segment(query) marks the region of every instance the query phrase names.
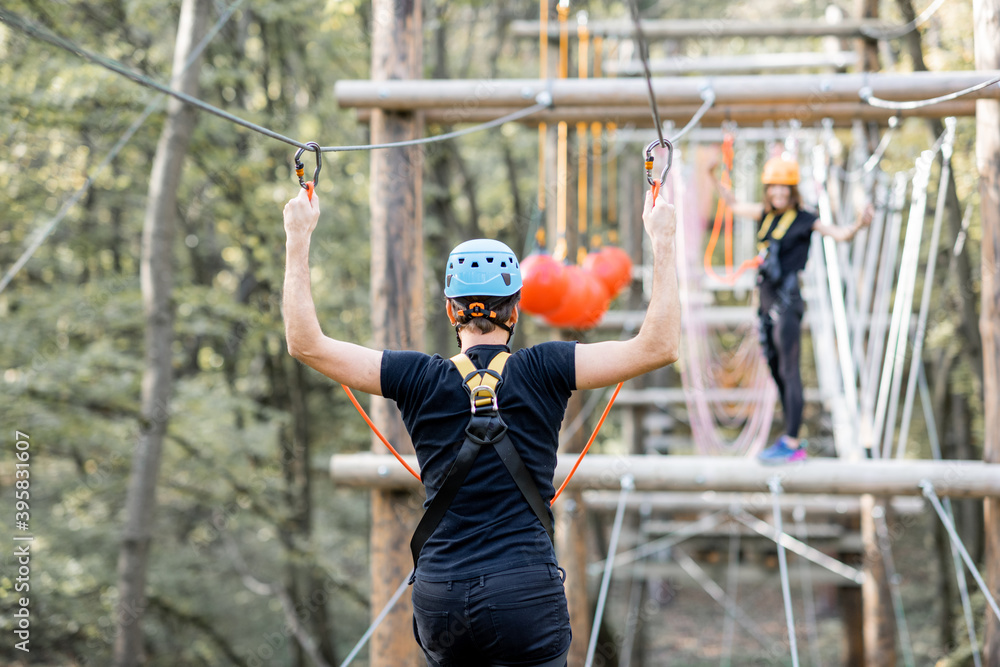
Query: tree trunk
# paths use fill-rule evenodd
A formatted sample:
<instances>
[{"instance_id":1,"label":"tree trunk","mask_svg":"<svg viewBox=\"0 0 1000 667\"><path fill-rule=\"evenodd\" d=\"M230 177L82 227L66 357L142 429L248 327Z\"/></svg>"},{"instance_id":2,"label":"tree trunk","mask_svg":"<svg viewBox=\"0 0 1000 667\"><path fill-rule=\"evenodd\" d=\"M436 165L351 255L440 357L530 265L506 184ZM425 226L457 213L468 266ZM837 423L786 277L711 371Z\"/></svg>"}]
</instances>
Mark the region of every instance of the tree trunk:
<instances>
[{"instance_id":1,"label":"tree trunk","mask_svg":"<svg viewBox=\"0 0 1000 667\"><path fill-rule=\"evenodd\" d=\"M371 152L370 202L371 214L371 308L375 347L385 349L422 349L425 324L423 267L422 178L425 155L419 148L398 148ZM380 612L412 566L408 543L417 521L421 500L406 492L372 491L371 575L372 579L371 610L373 616ZM422 78L422 0L373 0L371 79L378 81ZM411 603L405 594L371 637L370 664L378 666L417 665L423 658L413 639ZM376 144L420 137L424 128L419 114L376 111L372 114L371 141ZM371 407L374 422L401 453L412 453L413 449L397 409L385 399L375 398ZM373 437L373 450L381 452L385 447Z\"/></svg>"},{"instance_id":2,"label":"tree trunk","mask_svg":"<svg viewBox=\"0 0 1000 667\"><path fill-rule=\"evenodd\" d=\"M984 431L985 437L983 455L985 462L1000 462L1000 100L977 101L976 128L976 157L979 174L980 207L982 231L981 252L981 299L980 328L983 344ZM1000 69L1000 0L973 0L976 67L984 69ZM985 551L986 583L994 595L1000 590L1000 500L994 498L984 501ZM1000 666L1000 619L991 611L987 609L984 642L984 665Z\"/></svg>"},{"instance_id":3,"label":"tree trunk","mask_svg":"<svg viewBox=\"0 0 1000 667\"><path fill-rule=\"evenodd\" d=\"M140 435L133 458L126 501L126 519L118 561L117 634L114 649L114 664L118 667L129 667L144 663L142 619L146 603L146 579L154 517L156 484L160 466L163 437L167 428L172 380L173 308L172 304L173 244L178 186L189 141L196 122L195 110L173 99L169 102L166 122L160 138L152 168L143 232L140 273L145 319L145 357L141 393ZM171 86L190 95L198 94L198 63L185 68L190 53L204 29L210 3L206 0L183 0L177 34Z\"/></svg>"},{"instance_id":4,"label":"tree trunk","mask_svg":"<svg viewBox=\"0 0 1000 667\"><path fill-rule=\"evenodd\" d=\"M968 254L963 251L957 258L957 279L954 283L957 287L962 326L963 339L965 343L961 348L981 381L983 364L982 345L975 305L975 294L973 289L972 270ZM953 235L957 238L962 232L962 210L957 194L954 171L952 169L947 182L946 213ZM915 30L903 37L911 58L913 70L920 72L928 71L923 56L921 34ZM904 22L914 21L916 16L912 0L896 0ZM934 141L945 131L939 118L927 118L927 126ZM943 160L943 155L939 154L938 159Z\"/></svg>"}]
</instances>

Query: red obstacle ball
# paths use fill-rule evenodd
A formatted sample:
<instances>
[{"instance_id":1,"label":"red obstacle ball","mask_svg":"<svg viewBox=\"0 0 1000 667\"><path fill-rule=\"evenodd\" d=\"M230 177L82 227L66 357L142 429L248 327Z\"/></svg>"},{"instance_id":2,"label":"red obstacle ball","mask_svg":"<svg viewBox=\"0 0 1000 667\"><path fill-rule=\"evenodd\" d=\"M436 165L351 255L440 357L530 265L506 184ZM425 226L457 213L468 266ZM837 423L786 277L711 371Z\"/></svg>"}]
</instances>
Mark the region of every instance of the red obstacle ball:
<instances>
[{"instance_id":1,"label":"red obstacle ball","mask_svg":"<svg viewBox=\"0 0 1000 667\"><path fill-rule=\"evenodd\" d=\"M591 328L599 322L610 302L610 295L601 281L590 272L578 266L573 265L566 268L569 284L560 307L546 316L546 320L550 325L562 328L585 329Z\"/></svg>"},{"instance_id":2,"label":"red obstacle ball","mask_svg":"<svg viewBox=\"0 0 1000 667\"><path fill-rule=\"evenodd\" d=\"M522 285L520 305L525 312L542 315L552 312L559 307L569 286L569 280L565 265L548 254L540 253L530 255L521 262Z\"/></svg>"},{"instance_id":3,"label":"red obstacle ball","mask_svg":"<svg viewBox=\"0 0 1000 667\"><path fill-rule=\"evenodd\" d=\"M584 269L584 287L586 295L584 301L585 305L575 323L575 329L589 329L596 326L610 306L612 295L599 277L590 271Z\"/></svg>"},{"instance_id":4,"label":"red obstacle ball","mask_svg":"<svg viewBox=\"0 0 1000 667\"><path fill-rule=\"evenodd\" d=\"M584 268L590 271L605 285L613 298L619 294L631 281L632 263L628 253L619 247L608 246L603 248L599 252L588 254L584 262Z\"/></svg>"},{"instance_id":5,"label":"red obstacle ball","mask_svg":"<svg viewBox=\"0 0 1000 667\"><path fill-rule=\"evenodd\" d=\"M570 265L565 267L565 274L567 282L567 287L557 308L545 315L546 323L556 327L573 327L581 312L585 309L588 293L584 285L585 273L579 266Z\"/></svg>"}]
</instances>

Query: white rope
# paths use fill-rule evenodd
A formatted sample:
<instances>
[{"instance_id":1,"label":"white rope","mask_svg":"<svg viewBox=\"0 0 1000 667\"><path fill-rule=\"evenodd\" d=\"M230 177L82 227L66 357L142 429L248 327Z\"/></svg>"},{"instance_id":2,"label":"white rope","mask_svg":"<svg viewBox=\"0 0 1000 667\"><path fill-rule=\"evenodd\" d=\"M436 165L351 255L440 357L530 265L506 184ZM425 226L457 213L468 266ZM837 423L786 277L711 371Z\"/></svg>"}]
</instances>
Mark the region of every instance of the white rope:
<instances>
[{"instance_id":1,"label":"white rope","mask_svg":"<svg viewBox=\"0 0 1000 667\"><path fill-rule=\"evenodd\" d=\"M779 566L782 586L782 592L791 654L793 667L799 667L799 662L793 612L785 549L781 541L777 541ZM782 523L782 517L780 499L782 488L780 477L776 475L769 479L768 484L773 498L773 513L776 531L780 534L784 534Z\"/></svg>"},{"instance_id":2,"label":"white rope","mask_svg":"<svg viewBox=\"0 0 1000 667\"><path fill-rule=\"evenodd\" d=\"M948 117L946 121L945 138L941 148L942 152L942 166L939 180L936 207L920 306L905 397L896 457L901 460L905 455L914 400L917 387L917 379L920 374L919 369L922 364L922 355L931 296L934 284L935 270L943 217L946 206L946 198L951 171L951 160L956 124L955 117Z\"/></svg>"},{"instance_id":3,"label":"white rope","mask_svg":"<svg viewBox=\"0 0 1000 667\"><path fill-rule=\"evenodd\" d=\"M870 39L879 40L889 40L899 38L908 34L928 21L939 8L943 5L945 0L936 0L931 5L912 20L905 24L892 28L882 30L875 28L870 28L866 26L862 26L860 30L861 34Z\"/></svg>"},{"instance_id":4,"label":"white rope","mask_svg":"<svg viewBox=\"0 0 1000 667\"><path fill-rule=\"evenodd\" d=\"M864 582L865 576L863 572L841 562L785 533L781 532L771 525L744 511L740 510L732 515L736 520L787 549L840 576L858 585Z\"/></svg>"},{"instance_id":5,"label":"white rope","mask_svg":"<svg viewBox=\"0 0 1000 667\"><path fill-rule=\"evenodd\" d=\"M872 515L875 524L877 541L882 558L886 577L889 587L897 629L906 667L915 667L914 657L899 585L899 576L895 567L883 506L876 505L872 510Z\"/></svg>"},{"instance_id":6,"label":"white rope","mask_svg":"<svg viewBox=\"0 0 1000 667\"><path fill-rule=\"evenodd\" d=\"M406 576L385 606L366 631L359 641L341 664L340 667L347 667L359 653L377 628L399 600L408 585L409 580L413 573L412 569Z\"/></svg>"},{"instance_id":7,"label":"white rope","mask_svg":"<svg viewBox=\"0 0 1000 667\"><path fill-rule=\"evenodd\" d=\"M876 407L873 450L879 449L881 459L892 453L889 449L894 432L898 397L905 354L906 343L909 333L909 321L913 303L912 297L924 223L924 215L926 207L926 193L932 161L930 151L924 151L917 160L910 206L890 324L889 337L880 380L878 399Z\"/></svg>"},{"instance_id":8,"label":"white rope","mask_svg":"<svg viewBox=\"0 0 1000 667\"><path fill-rule=\"evenodd\" d=\"M899 244L908 180L904 172L898 172L894 175L889 202L889 212L883 242L874 301L872 307L872 322L870 326L865 387L867 387L862 400L862 426L870 430L870 438L863 443L871 447L872 458L881 458L881 451L875 441L878 437L874 424L874 418L877 394L879 389L879 370L882 365L886 341L885 334L890 312L889 300L895 281L895 266L899 252Z\"/></svg>"},{"instance_id":9,"label":"white rope","mask_svg":"<svg viewBox=\"0 0 1000 667\"><path fill-rule=\"evenodd\" d=\"M682 527L674 532L638 547L614 556L614 565L621 566L663 551L687 539L712 529L719 525L725 517L725 510L720 510L693 523ZM595 574L606 566L608 559L588 565L588 574Z\"/></svg>"},{"instance_id":10,"label":"white rope","mask_svg":"<svg viewBox=\"0 0 1000 667\"><path fill-rule=\"evenodd\" d=\"M975 667L982 667L982 661L976 635L975 625L964 565L954 543L949 539L949 543L965 620ZM937 427L925 374L922 364L918 369L919 376L918 381L922 406L927 427L932 456L936 460L942 460L942 455L938 438ZM943 505L949 519L954 521L954 515L950 499L945 498Z\"/></svg>"},{"instance_id":11,"label":"white rope","mask_svg":"<svg viewBox=\"0 0 1000 667\"><path fill-rule=\"evenodd\" d=\"M798 559L799 575L802 582L807 631L808 646L812 667L821 667L822 660L819 648L819 638L817 622L817 615L811 571L805 559ZM797 531L803 541L808 538L808 528L805 522L806 514L805 507L799 503L792 512Z\"/></svg>"},{"instance_id":12,"label":"white rope","mask_svg":"<svg viewBox=\"0 0 1000 667\"><path fill-rule=\"evenodd\" d=\"M953 543L957 547L962 558L976 581L997 618L1000 619L1000 607L989 588L976 567L974 562L962 542L952 522L944 511L932 483L928 480L923 480L920 485L924 494L931 502L947 531Z\"/></svg>"},{"instance_id":13,"label":"white rope","mask_svg":"<svg viewBox=\"0 0 1000 667\"><path fill-rule=\"evenodd\" d=\"M591 632L586 660L585 667L592 667L597 645L598 634L602 620L615 559L614 555L616 551L621 532L625 510L626 500L629 493L635 489L633 475L627 474L621 478L621 488L612 531L609 543L608 552L609 556L606 560L605 567L600 589L595 616Z\"/></svg>"},{"instance_id":14,"label":"white rope","mask_svg":"<svg viewBox=\"0 0 1000 667\"><path fill-rule=\"evenodd\" d=\"M737 600L739 583L739 553L741 538L737 524L730 522L730 530L726 589L725 592L727 597L735 602ZM724 620L723 643L723 652L720 667L731 667L732 649L735 631L735 616L727 613ZM734 504L733 511L737 510L738 506Z\"/></svg>"},{"instance_id":15,"label":"white rope","mask_svg":"<svg viewBox=\"0 0 1000 667\"><path fill-rule=\"evenodd\" d=\"M701 586L705 592L723 607L729 615L745 629L765 648L769 648L770 643L765 634L739 606L708 576L686 552L678 548L674 550L673 557L685 572Z\"/></svg>"}]
</instances>

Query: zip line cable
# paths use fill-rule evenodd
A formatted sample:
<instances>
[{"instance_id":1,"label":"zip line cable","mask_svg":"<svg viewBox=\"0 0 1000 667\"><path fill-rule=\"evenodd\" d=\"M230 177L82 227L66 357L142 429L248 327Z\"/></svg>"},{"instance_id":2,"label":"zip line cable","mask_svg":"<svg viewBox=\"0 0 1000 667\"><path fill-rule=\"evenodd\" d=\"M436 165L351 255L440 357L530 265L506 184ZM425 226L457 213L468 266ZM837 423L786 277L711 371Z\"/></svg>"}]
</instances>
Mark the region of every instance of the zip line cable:
<instances>
[{"instance_id":1,"label":"zip line cable","mask_svg":"<svg viewBox=\"0 0 1000 667\"><path fill-rule=\"evenodd\" d=\"M652 85L652 76L649 64L648 46L641 27L639 11L637 0L630 0L629 4L635 29L635 36L645 77L651 110L660 146L667 147L663 134L662 125Z\"/></svg>"},{"instance_id":2,"label":"zip line cable","mask_svg":"<svg viewBox=\"0 0 1000 667\"><path fill-rule=\"evenodd\" d=\"M159 109L163 101L163 97L157 97L148 103L146 107L87 178L84 184L65 202L56 215L45 227L40 229L19 258L0 280L0 293L2 293L12 280L74 206L84 197L97 178L126 145L150 116ZM236 0L225 10L216 23L206 34L201 41L192 51L182 70L186 71L200 55L236 10L243 4L245 0ZM4 18L4 9L0 6L0 19Z\"/></svg>"},{"instance_id":3,"label":"zip line cable","mask_svg":"<svg viewBox=\"0 0 1000 667\"><path fill-rule=\"evenodd\" d=\"M988 87L994 84L1000 83L1000 75L965 89L931 99L901 102L885 100L874 96L871 87L866 86L859 91L859 98L870 106L892 110L913 110L953 100Z\"/></svg>"},{"instance_id":4,"label":"zip line cable","mask_svg":"<svg viewBox=\"0 0 1000 667\"><path fill-rule=\"evenodd\" d=\"M131 70L121 63L102 55L87 50L67 40L0 7L0 20L26 34L72 53L83 59L117 73L139 84L172 96L190 105L248 129L298 148L316 152L314 147L237 116L201 100L176 90ZM340 152L374 150L413 146L447 140L488 129L526 117L553 106L551 94L546 90L536 96L536 104L482 124L444 134L410 140L377 144L330 146L319 147L318 152Z\"/></svg>"}]
</instances>

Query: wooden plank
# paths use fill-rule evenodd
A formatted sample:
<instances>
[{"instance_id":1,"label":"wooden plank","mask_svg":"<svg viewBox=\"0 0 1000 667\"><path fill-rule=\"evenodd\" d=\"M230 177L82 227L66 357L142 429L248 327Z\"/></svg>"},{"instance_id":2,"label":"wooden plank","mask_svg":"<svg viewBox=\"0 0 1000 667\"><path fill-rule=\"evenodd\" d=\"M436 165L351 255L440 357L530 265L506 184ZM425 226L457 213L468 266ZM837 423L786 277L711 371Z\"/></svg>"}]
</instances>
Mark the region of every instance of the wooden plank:
<instances>
[{"instance_id":1,"label":"wooden plank","mask_svg":"<svg viewBox=\"0 0 1000 667\"><path fill-rule=\"evenodd\" d=\"M913 110L893 111L874 107L858 102L843 102L808 104L762 105L714 105L701 119L701 127L719 126L723 121L730 120L742 124L744 133L749 125L758 125L768 122L796 121L805 125L817 125L826 119L832 120L835 127L850 127L855 119L887 125L890 118L898 113L903 118L917 117L938 118L949 116L972 116L975 112L975 101L961 99ZM529 126L564 121L569 123L586 122L598 122L652 129L652 117L647 107L594 106L555 107L536 113L517 122ZM474 108L457 110L451 107L430 108L423 110L427 124L485 123L518 111L513 107L478 106ZM684 126L699 108L692 104L660 106L661 120ZM370 121L371 111L366 108L358 108L357 121L365 124ZM773 130L787 135L787 130Z\"/></svg>"},{"instance_id":2,"label":"wooden plank","mask_svg":"<svg viewBox=\"0 0 1000 667\"><path fill-rule=\"evenodd\" d=\"M976 125L976 160L979 173L979 185L982 238L981 243L981 293L980 328L983 346L984 437L983 460L1000 464L1000 101L977 102ZM973 7L976 65L1000 67L1000 0L974 0ZM1000 589L1000 499L993 498L984 503L985 581L995 596ZM984 665L1000 665L1000 619L988 610L985 622Z\"/></svg>"},{"instance_id":3,"label":"wooden plank","mask_svg":"<svg viewBox=\"0 0 1000 667\"><path fill-rule=\"evenodd\" d=\"M664 111L675 105L701 106L703 91L714 90L717 105L802 105L802 112L807 114L809 105L860 102L859 91L867 88L878 98L890 100L913 100L948 94L983 82L997 76L998 70L974 71L896 73L750 75L721 77L658 77L651 80L657 101ZM534 79L484 80L383 81L339 80L334 91L341 108L370 107L390 110L449 109L456 123L476 109L486 107L524 108L535 104L538 95L548 92L555 107L648 107L648 93L645 81L640 79L603 78L542 80ZM990 86L969 95L965 99L1000 99L1000 86Z\"/></svg>"},{"instance_id":4,"label":"wooden plank","mask_svg":"<svg viewBox=\"0 0 1000 667\"><path fill-rule=\"evenodd\" d=\"M657 491L633 493L629 495L625 506L630 510L647 509L653 512L683 512L727 510L735 505L749 511L770 511L772 504L770 496L762 492L757 494L737 493L722 493L711 491L701 493ZM808 516L818 515L855 516L860 510L860 499L844 496L782 494L780 501L782 509L789 511L802 506ZM601 511L614 511L617 504L618 493L606 491L585 491L582 497L588 508ZM915 514L924 512L924 502L920 498L904 496L892 498L892 511L896 514Z\"/></svg>"},{"instance_id":5,"label":"wooden plank","mask_svg":"<svg viewBox=\"0 0 1000 667\"><path fill-rule=\"evenodd\" d=\"M662 456L630 456L589 454L582 462L568 489L588 489L619 490L621 476L627 473L634 476L637 491L739 492L744 493L767 493L769 480L776 475L781 477L784 491L790 494L809 494L860 495L868 492L889 496L916 496L922 493L919 485L923 479L931 481L939 495L959 498L1000 497L1000 465L976 461L870 460L851 462L834 459L813 459L801 464L778 466L766 466L751 458L734 457ZM418 482L389 455L360 453L333 455L330 460L330 475L335 484L346 487L394 489L418 489ZM574 455L560 455L555 477L557 486L565 478L576 459ZM409 463L416 465L414 457L410 457Z\"/></svg>"},{"instance_id":6,"label":"wooden plank","mask_svg":"<svg viewBox=\"0 0 1000 667\"><path fill-rule=\"evenodd\" d=\"M684 570L674 562L645 562L634 564L628 564L615 567L612 574L613 579L629 580L634 576L645 579L667 579L688 581L688 577ZM780 588L778 568L755 563L741 563L737 568L740 585L757 585L770 582ZM857 584L821 567L809 563L808 567L811 582L815 586L843 586L857 589ZM728 563L724 560L718 564L698 563L715 581L725 581L728 569ZM790 569L790 580L797 585L800 581L801 571L800 566ZM780 617L780 607L772 612Z\"/></svg>"},{"instance_id":7,"label":"wooden plank","mask_svg":"<svg viewBox=\"0 0 1000 667\"><path fill-rule=\"evenodd\" d=\"M641 21L642 32L647 39L715 39L735 37L753 38L776 37L820 37L824 36L859 37L870 31L893 29L895 25L884 21L847 19L834 23L826 22L822 19L794 19L778 20L770 19L761 21L726 19L690 19L650 20ZM617 37L630 38L634 36L635 27L631 20L617 19L588 21L588 30L592 36ZM537 39L541 28L539 21L518 20L510 23L510 33L516 37ZM550 36L558 36L558 26L548 25Z\"/></svg>"},{"instance_id":8,"label":"wooden plank","mask_svg":"<svg viewBox=\"0 0 1000 667\"><path fill-rule=\"evenodd\" d=\"M679 387L663 387L638 390L622 389L614 405L619 406L644 405L654 405L661 406L671 404L681 404L686 403L689 390ZM757 395L755 390L747 388L720 388L705 389L702 393L705 399L710 403L742 403L750 401ZM819 388L808 387L803 390L806 402L820 402L825 400Z\"/></svg>"},{"instance_id":9,"label":"wooden plank","mask_svg":"<svg viewBox=\"0 0 1000 667\"><path fill-rule=\"evenodd\" d=\"M799 70L809 68L843 68L857 63L858 55L848 50L831 53L811 52L794 52L763 54L747 54L720 56L705 56L696 58L681 56L669 58L649 59L650 72L655 75L671 75L688 74L698 72L715 74L771 70ZM631 61L624 63L609 59L604 66L606 71L622 76L640 76L644 73L641 61Z\"/></svg>"},{"instance_id":10,"label":"wooden plank","mask_svg":"<svg viewBox=\"0 0 1000 667\"><path fill-rule=\"evenodd\" d=\"M423 349L423 322L413 313L423 313L422 188L423 155L417 148L375 150L370 157L371 263L371 314L375 348L384 349ZM419 502L414 502L410 493L394 489L373 489L371 503L371 615L377 616L413 565L408 542L418 519ZM400 3L390 0L374 0L372 7L372 77L377 80L418 79L422 76L422 0ZM423 655L413 638L411 597L406 593L376 630L369 643L371 665L398 665L422 663ZM424 128L418 114L375 110L371 125L371 141L377 144L421 137ZM395 404L381 398L373 398L371 414L376 426L403 452L414 451ZM373 436L372 451L384 451L384 446Z\"/></svg>"}]
</instances>

